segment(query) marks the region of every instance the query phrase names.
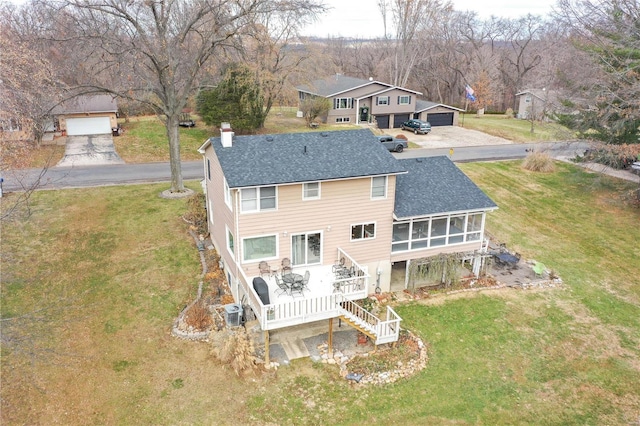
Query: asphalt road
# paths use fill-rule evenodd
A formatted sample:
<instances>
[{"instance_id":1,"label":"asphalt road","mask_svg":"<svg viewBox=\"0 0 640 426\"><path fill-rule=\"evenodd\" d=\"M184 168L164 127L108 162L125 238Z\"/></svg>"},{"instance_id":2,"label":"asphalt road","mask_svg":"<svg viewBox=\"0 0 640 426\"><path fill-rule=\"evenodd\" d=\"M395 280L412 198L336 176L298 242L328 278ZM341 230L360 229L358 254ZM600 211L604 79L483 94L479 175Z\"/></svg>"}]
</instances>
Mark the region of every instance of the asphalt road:
<instances>
[{"instance_id":1,"label":"asphalt road","mask_svg":"<svg viewBox=\"0 0 640 426\"><path fill-rule=\"evenodd\" d=\"M170 169L168 161L159 163L129 164L63 167L53 167L45 171L41 177L42 169L29 169L3 172L4 182L2 188L4 192L21 191L34 185L40 178L39 189L56 189L133 184L170 182ZM496 160L524 158L530 150L545 151L555 157L574 157L578 154L583 154L589 145L587 142L571 141L533 144L516 144L461 147L454 148L451 159L455 162L490 161ZM402 159L441 155L450 156L450 150L445 148L421 148L408 150L395 156ZM204 170L202 161L182 162L183 180L199 180L204 178Z\"/></svg>"}]
</instances>

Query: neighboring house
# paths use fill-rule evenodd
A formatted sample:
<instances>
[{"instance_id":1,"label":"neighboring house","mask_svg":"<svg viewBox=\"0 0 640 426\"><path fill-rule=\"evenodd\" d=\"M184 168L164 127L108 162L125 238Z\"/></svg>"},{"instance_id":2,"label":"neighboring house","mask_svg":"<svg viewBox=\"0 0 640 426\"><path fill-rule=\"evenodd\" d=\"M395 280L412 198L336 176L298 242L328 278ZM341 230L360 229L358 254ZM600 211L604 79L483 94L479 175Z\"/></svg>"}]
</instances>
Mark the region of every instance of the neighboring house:
<instances>
[{"instance_id":1,"label":"neighboring house","mask_svg":"<svg viewBox=\"0 0 640 426\"><path fill-rule=\"evenodd\" d=\"M57 119L59 131L69 136L82 135L105 134L112 134L112 129L118 127L117 118L117 112L118 106L115 98L110 95L83 95L71 99L54 108L52 113Z\"/></svg>"},{"instance_id":2,"label":"neighboring house","mask_svg":"<svg viewBox=\"0 0 640 426\"><path fill-rule=\"evenodd\" d=\"M363 311L351 301L364 298L373 293L390 291L392 276L401 273L400 288L405 288L410 261L442 253L467 252L479 271L480 252L483 248L485 215L498 207L446 157L396 160L368 129L344 131L248 136L235 137L229 126L223 123L221 138L208 139L199 149L204 159L208 222L211 238L219 254L235 300L247 300L265 331L320 320L340 317L347 321L358 311L368 319L361 329L377 343L396 341L400 319L390 307L379 319ZM296 273L311 272L307 290L299 294L289 294L278 286L279 274L266 272L279 270L287 258ZM261 276L269 286L269 304L262 301L254 288L254 279Z\"/></svg>"},{"instance_id":3,"label":"neighboring house","mask_svg":"<svg viewBox=\"0 0 640 426\"><path fill-rule=\"evenodd\" d=\"M442 109L427 112L430 113L453 113L451 124L457 123L457 116L459 109L437 104L426 105L416 98L422 93L371 79L367 80L337 74L330 77L312 82L311 84L298 86L299 98L301 102L308 97L319 96L331 99L331 106L325 120L328 123L347 123L358 124L362 122L376 122L380 129L399 128L403 122L415 117L415 113L425 117L428 109L438 105ZM434 115L437 124L450 122L449 117L438 117Z\"/></svg>"},{"instance_id":4,"label":"neighboring house","mask_svg":"<svg viewBox=\"0 0 640 426\"><path fill-rule=\"evenodd\" d=\"M30 135L28 131L23 127L21 120L16 117L2 113L0 113L0 135L3 140L17 141L21 141L30 139Z\"/></svg>"},{"instance_id":5,"label":"neighboring house","mask_svg":"<svg viewBox=\"0 0 640 426\"><path fill-rule=\"evenodd\" d=\"M532 116L537 120L541 120L547 116L551 112L555 111L558 104L557 100L558 96L556 91L543 89L529 89L520 92L515 95L517 108L516 113L516 118L530 120Z\"/></svg>"},{"instance_id":6,"label":"neighboring house","mask_svg":"<svg viewBox=\"0 0 640 426\"><path fill-rule=\"evenodd\" d=\"M450 126L458 124L459 112L463 112L465 110L455 107L428 101L421 100L417 100L416 106L416 110L412 118L427 121L431 124L432 127L441 126Z\"/></svg>"}]
</instances>

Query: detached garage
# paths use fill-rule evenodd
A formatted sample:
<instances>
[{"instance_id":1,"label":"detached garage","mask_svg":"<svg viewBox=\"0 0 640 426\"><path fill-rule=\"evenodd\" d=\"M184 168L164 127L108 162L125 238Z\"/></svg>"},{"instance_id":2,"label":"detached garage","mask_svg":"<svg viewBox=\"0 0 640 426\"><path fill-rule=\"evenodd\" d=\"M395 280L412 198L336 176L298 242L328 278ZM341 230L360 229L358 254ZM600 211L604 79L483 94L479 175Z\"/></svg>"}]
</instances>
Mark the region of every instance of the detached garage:
<instances>
[{"instance_id":1,"label":"detached garage","mask_svg":"<svg viewBox=\"0 0 640 426\"><path fill-rule=\"evenodd\" d=\"M54 109L54 113L57 117L59 125L59 130L65 134L71 136L93 135L100 134L112 134L112 128L118 127L117 118L117 104L115 98L109 95L93 95L91 96L80 96L67 101Z\"/></svg>"},{"instance_id":2,"label":"detached garage","mask_svg":"<svg viewBox=\"0 0 640 426\"><path fill-rule=\"evenodd\" d=\"M416 104L416 111L413 116L413 118L429 122L433 127L442 126L450 126L457 125L458 121L459 112L464 111L464 110L454 107L442 104L438 104L433 102L418 100Z\"/></svg>"},{"instance_id":3,"label":"detached garage","mask_svg":"<svg viewBox=\"0 0 640 426\"><path fill-rule=\"evenodd\" d=\"M105 117L72 118L66 118L66 132L68 136L81 135L106 134L112 134L112 129L110 117Z\"/></svg>"}]
</instances>

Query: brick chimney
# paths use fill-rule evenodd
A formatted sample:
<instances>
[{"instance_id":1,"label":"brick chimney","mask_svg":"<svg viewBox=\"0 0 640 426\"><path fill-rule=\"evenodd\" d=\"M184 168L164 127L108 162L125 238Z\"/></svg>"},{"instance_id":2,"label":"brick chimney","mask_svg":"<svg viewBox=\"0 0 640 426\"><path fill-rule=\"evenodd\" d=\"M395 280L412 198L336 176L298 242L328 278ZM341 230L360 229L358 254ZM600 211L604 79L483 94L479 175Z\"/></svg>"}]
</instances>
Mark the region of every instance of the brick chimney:
<instances>
[{"instance_id":1,"label":"brick chimney","mask_svg":"<svg viewBox=\"0 0 640 426\"><path fill-rule=\"evenodd\" d=\"M232 130L230 123L226 122L222 122L221 125L221 143L223 147L227 148L232 147L232 143L234 135L234 133Z\"/></svg>"}]
</instances>

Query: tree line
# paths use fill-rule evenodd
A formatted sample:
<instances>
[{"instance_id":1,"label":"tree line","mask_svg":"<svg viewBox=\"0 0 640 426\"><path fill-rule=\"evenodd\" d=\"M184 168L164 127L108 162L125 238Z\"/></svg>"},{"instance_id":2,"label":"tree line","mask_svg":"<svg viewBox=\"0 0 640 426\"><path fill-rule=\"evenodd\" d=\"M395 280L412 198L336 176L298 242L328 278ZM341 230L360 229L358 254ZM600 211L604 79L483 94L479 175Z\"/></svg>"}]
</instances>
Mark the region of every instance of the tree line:
<instances>
[{"instance_id":1,"label":"tree line","mask_svg":"<svg viewBox=\"0 0 640 426\"><path fill-rule=\"evenodd\" d=\"M186 107L194 106L198 94L225 90L227 95L244 90L252 96L249 105L232 112L230 105L219 105L223 114L242 116L249 111L257 116L240 125L248 130L261 127L272 105L298 105L296 86L336 73L394 84L422 92L427 100L454 106L504 111L515 106L515 94L528 88L557 92L566 113L553 117L578 130L611 143L637 142L640 123L639 93L640 35L640 12L637 0L560 0L551 15L480 19L476 13L456 11L449 2L437 0L379 0L377 4L385 25L378 39L316 38L300 36L302 28L327 10L321 0L160 0L152 2L117 0L33 0L20 6L0 1L0 38L2 77L0 84L0 120L19 120L32 129L36 142L44 130L38 127L57 104L78 94L109 93L118 97L123 113L145 111L158 114L166 125L172 175L171 191L182 191L178 126L179 116ZM477 103L465 105L465 86L474 87Z\"/></svg>"}]
</instances>

